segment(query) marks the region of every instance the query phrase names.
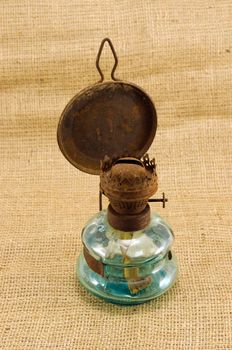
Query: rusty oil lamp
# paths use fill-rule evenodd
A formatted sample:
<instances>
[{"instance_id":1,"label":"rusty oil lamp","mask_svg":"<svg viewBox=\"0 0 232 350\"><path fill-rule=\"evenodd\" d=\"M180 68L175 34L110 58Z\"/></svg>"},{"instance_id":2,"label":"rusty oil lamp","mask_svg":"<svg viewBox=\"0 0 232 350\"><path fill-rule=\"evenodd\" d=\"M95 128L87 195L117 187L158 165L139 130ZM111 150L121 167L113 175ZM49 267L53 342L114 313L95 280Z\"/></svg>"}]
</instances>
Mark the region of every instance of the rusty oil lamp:
<instances>
[{"instance_id":1,"label":"rusty oil lamp","mask_svg":"<svg viewBox=\"0 0 232 350\"><path fill-rule=\"evenodd\" d=\"M93 294L110 302L129 305L141 303L152 299L162 294L172 286L177 276L177 264L174 254L170 251L174 238L172 230L162 218L155 212L151 213L149 202L162 202L164 208L166 200L164 193L162 199L151 198L156 192L158 187L155 160L148 157L147 151L155 136L157 125L157 119L155 107L149 96L139 86L116 79L114 75L118 60L111 39L105 38L102 42L97 56L96 65L101 77L100 82L83 90L72 99L63 111L59 122L57 135L59 147L66 158L79 170L96 175L100 175L99 212L87 222L82 232L83 252L78 259L77 266L77 276L82 285ZM115 62L111 75L112 81L104 81L104 76L100 68L99 63L102 50L107 41L113 53ZM107 210L102 210L102 194L109 198L109 204Z\"/></svg>"}]
</instances>

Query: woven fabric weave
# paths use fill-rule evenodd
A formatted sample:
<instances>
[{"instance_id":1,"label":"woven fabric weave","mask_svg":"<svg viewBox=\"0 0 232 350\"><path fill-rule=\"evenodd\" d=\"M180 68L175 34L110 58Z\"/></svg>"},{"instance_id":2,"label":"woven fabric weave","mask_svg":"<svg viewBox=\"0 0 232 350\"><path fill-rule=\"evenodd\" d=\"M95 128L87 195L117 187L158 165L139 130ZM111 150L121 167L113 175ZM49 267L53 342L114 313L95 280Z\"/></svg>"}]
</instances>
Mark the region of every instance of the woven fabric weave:
<instances>
[{"instance_id":1,"label":"woven fabric weave","mask_svg":"<svg viewBox=\"0 0 232 350\"><path fill-rule=\"evenodd\" d=\"M1 92L0 143L1 177L0 292L0 350L6 350L89 349L103 350L138 349L183 350L232 350L231 203L232 170L231 166L232 62L232 0L211 1L207 0L144 0L99 1L49 0L1 0L0 5L1 26L0 75ZM80 235L85 222L98 210L98 177L81 173L65 160L57 146L56 129L61 112L70 99L83 88L100 79L94 63L101 40L107 36L111 38L120 60L115 76L139 85L154 99L158 116L157 135L148 153L156 158L159 181L159 196L163 191L170 200L164 211L159 204L152 205L173 227L176 238L174 248L180 267L179 280L168 293L153 301L136 307L124 307L108 304L91 296L75 280L75 259L82 249ZM110 76L113 60L110 50L104 49L101 68Z\"/></svg>"}]
</instances>

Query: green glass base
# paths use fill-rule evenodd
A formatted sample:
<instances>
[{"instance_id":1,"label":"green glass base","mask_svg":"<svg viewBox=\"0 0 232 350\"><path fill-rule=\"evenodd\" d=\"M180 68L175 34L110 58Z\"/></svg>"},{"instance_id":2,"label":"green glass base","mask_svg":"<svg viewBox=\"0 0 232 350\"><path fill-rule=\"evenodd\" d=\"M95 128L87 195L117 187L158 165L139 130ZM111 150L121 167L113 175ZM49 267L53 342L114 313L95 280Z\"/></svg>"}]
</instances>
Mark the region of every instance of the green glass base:
<instances>
[{"instance_id":1,"label":"green glass base","mask_svg":"<svg viewBox=\"0 0 232 350\"><path fill-rule=\"evenodd\" d=\"M175 257L173 254L167 254L162 260L152 259L140 265L123 268L118 266L109 266L105 265L104 277L91 270L87 264L83 254L81 254L77 262L77 275L80 282L86 289L94 295L112 303L126 305L133 305L143 303L159 296L167 291L174 283L177 277L177 265ZM132 277L136 268L136 275L141 277L136 279ZM129 278L125 278L125 274L131 277Z\"/></svg>"}]
</instances>

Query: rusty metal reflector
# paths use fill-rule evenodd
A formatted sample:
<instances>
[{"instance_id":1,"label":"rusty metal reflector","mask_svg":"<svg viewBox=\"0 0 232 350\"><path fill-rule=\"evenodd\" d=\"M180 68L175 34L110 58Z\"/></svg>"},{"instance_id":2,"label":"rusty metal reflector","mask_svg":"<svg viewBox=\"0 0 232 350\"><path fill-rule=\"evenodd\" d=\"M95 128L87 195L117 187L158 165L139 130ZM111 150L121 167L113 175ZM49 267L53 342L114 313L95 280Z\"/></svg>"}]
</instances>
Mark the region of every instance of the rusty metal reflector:
<instances>
[{"instance_id":1,"label":"rusty metal reflector","mask_svg":"<svg viewBox=\"0 0 232 350\"><path fill-rule=\"evenodd\" d=\"M155 107L150 97L139 87L133 84L122 81L115 78L114 73L118 63L118 59L111 41L106 37L102 42L100 46L96 61L96 65L101 77L101 81L83 90L75 96L68 104L64 110L59 121L57 135L59 147L64 155L70 163L80 170L88 173L98 175L100 172L100 161L104 159L105 155L112 157L123 157L127 156L139 158L143 156L150 146L155 136L157 125L157 119ZM99 65L100 56L105 42L108 42L113 54L115 61L111 74L112 81L104 81L104 76Z\"/></svg>"}]
</instances>

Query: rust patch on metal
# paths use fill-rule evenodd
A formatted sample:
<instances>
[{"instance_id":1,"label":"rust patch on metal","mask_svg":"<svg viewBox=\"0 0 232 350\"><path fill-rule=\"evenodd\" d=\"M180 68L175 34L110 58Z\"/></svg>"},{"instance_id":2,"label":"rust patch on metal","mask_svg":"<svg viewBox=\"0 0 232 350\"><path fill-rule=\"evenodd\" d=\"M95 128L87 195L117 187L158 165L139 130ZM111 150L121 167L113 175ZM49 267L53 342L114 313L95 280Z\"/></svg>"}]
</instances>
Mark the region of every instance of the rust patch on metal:
<instances>
[{"instance_id":1,"label":"rust patch on metal","mask_svg":"<svg viewBox=\"0 0 232 350\"><path fill-rule=\"evenodd\" d=\"M84 256L87 263L90 268L95 272L102 276L104 276L104 267L103 263L95 259L88 251L84 245L83 252Z\"/></svg>"}]
</instances>

